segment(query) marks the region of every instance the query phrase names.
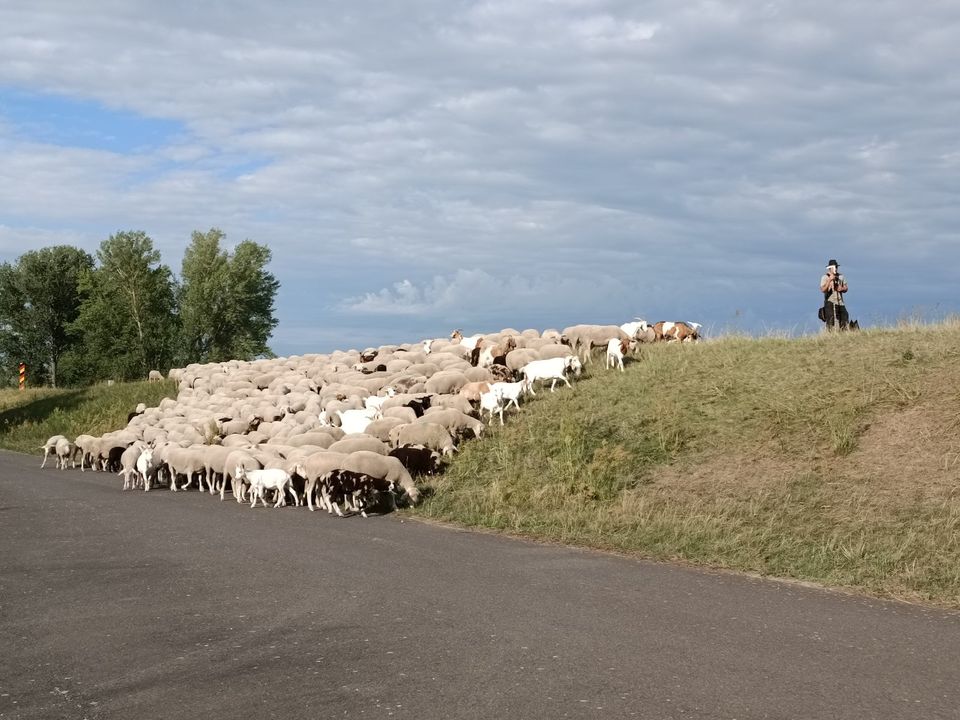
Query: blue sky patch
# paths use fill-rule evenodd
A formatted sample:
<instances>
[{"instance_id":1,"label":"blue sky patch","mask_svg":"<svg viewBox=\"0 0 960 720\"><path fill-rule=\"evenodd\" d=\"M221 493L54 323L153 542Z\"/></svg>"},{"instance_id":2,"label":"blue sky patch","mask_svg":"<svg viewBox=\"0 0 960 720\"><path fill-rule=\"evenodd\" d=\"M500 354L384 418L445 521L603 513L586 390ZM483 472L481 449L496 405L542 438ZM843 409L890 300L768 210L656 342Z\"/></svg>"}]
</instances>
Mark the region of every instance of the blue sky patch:
<instances>
[{"instance_id":1,"label":"blue sky patch","mask_svg":"<svg viewBox=\"0 0 960 720\"><path fill-rule=\"evenodd\" d=\"M98 102L74 99L57 95L32 93L17 89L0 87L0 118L12 125L18 135L31 141L57 145L127 153L152 149L163 145L185 132L183 124L175 121L145 117L131 111L111 109Z\"/></svg>"}]
</instances>

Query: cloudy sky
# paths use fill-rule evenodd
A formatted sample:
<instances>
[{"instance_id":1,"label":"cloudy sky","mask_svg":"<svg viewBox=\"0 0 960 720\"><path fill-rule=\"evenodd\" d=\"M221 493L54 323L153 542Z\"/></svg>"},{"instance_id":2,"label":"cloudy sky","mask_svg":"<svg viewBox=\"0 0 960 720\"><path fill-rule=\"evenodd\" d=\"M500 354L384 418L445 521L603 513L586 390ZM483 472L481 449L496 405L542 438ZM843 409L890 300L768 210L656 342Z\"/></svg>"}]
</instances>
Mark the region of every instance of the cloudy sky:
<instances>
[{"instance_id":1,"label":"cloudy sky","mask_svg":"<svg viewBox=\"0 0 960 720\"><path fill-rule=\"evenodd\" d=\"M220 227L232 243L248 238L270 245L281 286L273 348L282 355L444 335L457 326L472 331L647 319L699 320L711 329L815 331L819 276L828 258L837 257L849 278L851 315L873 324L917 311L931 315L960 310L960 42L960 4L953 0L836 2L541 0L284 1L189 2L36 0L0 5L0 260L12 260L27 249L68 242L93 251L108 234L129 228L147 231L176 271L192 230Z\"/></svg>"}]
</instances>

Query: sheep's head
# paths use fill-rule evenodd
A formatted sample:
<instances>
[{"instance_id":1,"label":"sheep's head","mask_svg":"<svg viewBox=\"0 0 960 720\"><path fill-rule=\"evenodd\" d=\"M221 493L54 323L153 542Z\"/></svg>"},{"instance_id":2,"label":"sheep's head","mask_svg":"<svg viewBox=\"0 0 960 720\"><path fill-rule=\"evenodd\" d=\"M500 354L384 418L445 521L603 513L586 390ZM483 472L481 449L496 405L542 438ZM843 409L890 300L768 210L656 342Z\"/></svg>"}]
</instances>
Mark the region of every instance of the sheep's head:
<instances>
[{"instance_id":1,"label":"sheep's head","mask_svg":"<svg viewBox=\"0 0 960 720\"><path fill-rule=\"evenodd\" d=\"M462 339L463 335L461 329L456 329L451 333L450 337L452 340L456 340L458 341Z\"/></svg>"},{"instance_id":2,"label":"sheep's head","mask_svg":"<svg viewBox=\"0 0 960 720\"><path fill-rule=\"evenodd\" d=\"M306 478L307 476L305 467L302 463L296 462L292 469L292 473L302 478Z\"/></svg>"},{"instance_id":3,"label":"sheep's head","mask_svg":"<svg viewBox=\"0 0 960 720\"><path fill-rule=\"evenodd\" d=\"M244 480L246 476L246 471L243 465L238 464L236 468L235 467L234 479L239 480Z\"/></svg>"},{"instance_id":4,"label":"sheep's head","mask_svg":"<svg viewBox=\"0 0 960 720\"><path fill-rule=\"evenodd\" d=\"M567 362L566 367L570 370L577 376L581 375L582 369L582 364L578 357L570 356Z\"/></svg>"},{"instance_id":5,"label":"sheep's head","mask_svg":"<svg viewBox=\"0 0 960 720\"><path fill-rule=\"evenodd\" d=\"M509 336L502 344L506 352L509 352L517 348L517 344L516 340L513 336Z\"/></svg>"}]
</instances>

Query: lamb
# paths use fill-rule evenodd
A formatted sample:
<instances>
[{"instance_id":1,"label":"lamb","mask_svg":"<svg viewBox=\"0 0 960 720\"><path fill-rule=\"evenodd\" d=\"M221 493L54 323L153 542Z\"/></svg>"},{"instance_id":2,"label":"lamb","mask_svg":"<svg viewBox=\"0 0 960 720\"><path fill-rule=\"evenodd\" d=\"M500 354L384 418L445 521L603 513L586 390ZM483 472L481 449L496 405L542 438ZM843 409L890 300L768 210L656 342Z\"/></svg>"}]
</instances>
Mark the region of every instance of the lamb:
<instances>
[{"instance_id":1,"label":"lamb","mask_svg":"<svg viewBox=\"0 0 960 720\"><path fill-rule=\"evenodd\" d=\"M292 479L290 473L280 468L253 470L247 470L241 465L237 465L234 476L237 480L249 482L251 490L251 508L255 507L258 498L266 506L264 491L269 489L278 491L274 508L280 507L285 501L285 493L290 492L296 504L298 499L292 485Z\"/></svg>"},{"instance_id":2,"label":"lamb","mask_svg":"<svg viewBox=\"0 0 960 720\"><path fill-rule=\"evenodd\" d=\"M56 458L56 447L59 440L66 440L66 437L62 435L56 435L49 438L44 445L38 448L44 450L43 460L40 468L43 469L48 458L51 455Z\"/></svg>"},{"instance_id":3,"label":"lamb","mask_svg":"<svg viewBox=\"0 0 960 720\"><path fill-rule=\"evenodd\" d=\"M567 356L567 357L533 361L524 366L521 370L524 380L528 383L530 395L535 395L533 385L536 380L552 380L550 391L554 391L557 380L562 380L568 387L572 387L566 377L566 372L571 371L578 377L582 370L582 364L576 356Z\"/></svg>"},{"instance_id":4,"label":"lamb","mask_svg":"<svg viewBox=\"0 0 960 720\"><path fill-rule=\"evenodd\" d=\"M624 356L629 350L630 343L625 340L620 340L616 338L611 338L608 343L606 353L606 359L605 368L610 369L618 365L622 373L624 370Z\"/></svg>"},{"instance_id":5,"label":"lamb","mask_svg":"<svg viewBox=\"0 0 960 720\"><path fill-rule=\"evenodd\" d=\"M150 383L159 382L163 382L163 374L156 370L150 370L148 374L148 380Z\"/></svg>"}]
</instances>

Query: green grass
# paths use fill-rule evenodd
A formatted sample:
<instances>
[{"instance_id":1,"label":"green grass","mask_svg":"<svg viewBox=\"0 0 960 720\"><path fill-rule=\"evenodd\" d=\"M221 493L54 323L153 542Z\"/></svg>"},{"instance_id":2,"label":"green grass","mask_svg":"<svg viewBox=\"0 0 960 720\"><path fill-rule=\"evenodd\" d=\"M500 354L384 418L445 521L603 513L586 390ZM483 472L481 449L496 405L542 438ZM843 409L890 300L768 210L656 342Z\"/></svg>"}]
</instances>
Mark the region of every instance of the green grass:
<instances>
[{"instance_id":1,"label":"green grass","mask_svg":"<svg viewBox=\"0 0 960 720\"><path fill-rule=\"evenodd\" d=\"M102 384L80 389L60 389L0 390L0 447L21 452L34 453L50 436L61 434L72 439L82 433L97 435L124 427L129 413L141 402L156 407L162 398L176 396L176 383L166 380L159 383L138 382L134 383L118 383L112 386Z\"/></svg>"},{"instance_id":2,"label":"green grass","mask_svg":"<svg viewBox=\"0 0 960 720\"><path fill-rule=\"evenodd\" d=\"M651 346L623 372L604 371L600 362L572 390L540 393L502 428L492 425L485 441L466 443L415 513L428 517L561 542L864 590L874 594L960 607L960 324L954 322L802 339L726 338L694 346Z\"/></svg>"}]
</instances>

